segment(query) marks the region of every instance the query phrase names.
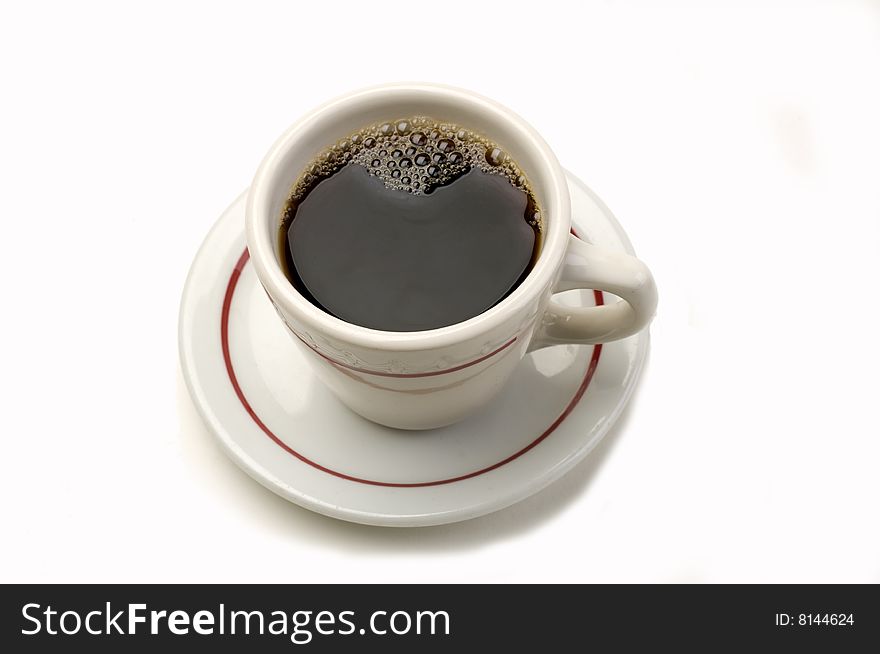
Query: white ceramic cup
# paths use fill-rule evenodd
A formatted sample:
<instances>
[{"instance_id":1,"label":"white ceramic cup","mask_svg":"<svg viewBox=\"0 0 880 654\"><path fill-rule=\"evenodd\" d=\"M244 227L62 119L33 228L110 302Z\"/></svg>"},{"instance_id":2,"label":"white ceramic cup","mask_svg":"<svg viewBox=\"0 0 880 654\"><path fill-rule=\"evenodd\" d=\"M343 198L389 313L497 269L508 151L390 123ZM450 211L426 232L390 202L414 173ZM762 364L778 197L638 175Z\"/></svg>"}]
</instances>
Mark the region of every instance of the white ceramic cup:
<instances>
[{"instance_id":1,"label":"white ceramic cup","mask_svg":"<svg viewBox=\"0 0 880 654\"><path fill-rule=\"evenodd\" d=\"M595 344L623 338L644 329L653 317L658 297L652 275L643 263L634 257L593 247L572 235L569 192L563 171L552 151L536 131L508 109L478 94L450 87L424 84L393 84L355 92L331 101L308 114L284 133L262 161L249 192L246 213L247 244L258 278L291 334L305 347L320 379L352 410L377 423L404 429L427 429L453 423L486 404L499 391L528 350L564 343ZM543 216L543 245L532 271L508 297L484 313L451 326L419 332L385 332L347 323L319 309L299 293L286 277L279 262L279 227L282 210L292 186L309 162L327 146L371 123L419 114L459 124L484 134L505 149L523 170L535 194ZM602 290L621 298L604 306L573 308L553 300L554 293L577 288Z\"/></svg>"}]
</instances>

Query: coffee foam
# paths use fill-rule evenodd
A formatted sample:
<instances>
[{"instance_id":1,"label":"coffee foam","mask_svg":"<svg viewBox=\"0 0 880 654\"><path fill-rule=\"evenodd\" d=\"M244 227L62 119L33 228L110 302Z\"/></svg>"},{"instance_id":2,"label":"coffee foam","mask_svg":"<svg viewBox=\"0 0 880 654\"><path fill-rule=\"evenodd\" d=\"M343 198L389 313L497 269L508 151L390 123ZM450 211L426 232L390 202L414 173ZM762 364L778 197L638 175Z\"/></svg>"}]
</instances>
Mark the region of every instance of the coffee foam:
<instances>
[{"instance_id":1,"label":"coffee foam","mask_svg":"<svg viewBox=\"0 0 880 654\"><path fill-rule=\"evenodd\" d=\"M296 206L316 184L348 165L361 165L390 188L415 195L429 194L436 188L450 183L475 167L486 173L504 176L516 187L528 194L533 213L529 223L540 228L541 218L537 203L524 174L505 151L483 135L450 122L439 121L425 116L414 116L375 124L363 128L325 149L308 165L292 188L284 218L285 223L291 219Z\"/></svg>"}]
</instances>

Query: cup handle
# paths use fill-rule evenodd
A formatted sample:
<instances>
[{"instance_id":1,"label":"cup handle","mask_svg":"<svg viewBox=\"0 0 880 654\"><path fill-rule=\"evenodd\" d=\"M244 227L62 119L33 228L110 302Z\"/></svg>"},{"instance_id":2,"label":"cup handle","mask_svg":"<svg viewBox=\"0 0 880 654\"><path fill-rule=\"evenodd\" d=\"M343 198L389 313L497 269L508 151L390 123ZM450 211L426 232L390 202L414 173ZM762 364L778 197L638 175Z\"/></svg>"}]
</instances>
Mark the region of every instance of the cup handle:
<instances>
[{"instance_id":1,"label":"cup handle","mask_svg":"<svg viewBox=\"0 0 880 654\"><path fill-rule=\"evenodd\" d=\"M653 276L644 263L631 255L611 251L586 243L572 234L569 238L566 260L554 293L574 289L590 289L606 291L620 297L618 301L595 307L568 307L551 298L540 326L529 346L530 351L551 345L562 344L596 344L625 338L640 331L650 323L656 310L657 292Z\"/></svg>"}]
</instances>

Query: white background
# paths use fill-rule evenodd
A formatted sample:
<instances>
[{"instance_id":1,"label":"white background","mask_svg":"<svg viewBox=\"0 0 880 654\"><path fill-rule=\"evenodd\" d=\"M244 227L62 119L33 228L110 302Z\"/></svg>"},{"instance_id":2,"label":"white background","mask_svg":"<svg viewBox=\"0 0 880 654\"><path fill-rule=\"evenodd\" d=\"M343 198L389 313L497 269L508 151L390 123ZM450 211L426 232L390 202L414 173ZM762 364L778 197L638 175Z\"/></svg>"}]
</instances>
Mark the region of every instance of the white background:
<instances>
[{"instance_id":1,"label":"white background","mask_svg":"<svg viewBox=\"0 0 880 654\"><path fill-rule=\"evenodd\" d=\"M445 2L145 3L139 9L118 3L21 3L0 9L0 154L4 306L0 357L3 406L1 581L12 581L651 581L880 581L880 419L878 415L878 260L880 235L880 2L705 3ZM334 95L370 84L407 78L456 84L489 95L517 111L541 131L565 165L581 176L615 212L658 280L661 296L649 364L632 405L604 443L564 479L527 501L483 519L439 528L392 530L343 524L293 506L260 487L226 459L203 427L183 387L177 361L176 324L180 292L193 255L216 218L248 183L267 146L299 115Z\"/></svg>"}]
</instances>

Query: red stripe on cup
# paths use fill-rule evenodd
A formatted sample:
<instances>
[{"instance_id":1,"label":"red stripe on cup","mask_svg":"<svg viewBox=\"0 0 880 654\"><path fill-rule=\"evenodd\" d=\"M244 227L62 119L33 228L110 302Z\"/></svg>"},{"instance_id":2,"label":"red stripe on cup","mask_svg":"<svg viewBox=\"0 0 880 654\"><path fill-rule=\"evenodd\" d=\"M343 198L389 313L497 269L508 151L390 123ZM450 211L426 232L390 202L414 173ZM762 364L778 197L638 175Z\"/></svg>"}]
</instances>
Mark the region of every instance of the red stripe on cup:
<instances>
[{"instance_id":1,"label":"red stripe on cup","mask_svg":"<svg viewBox=\"0 0 880 654\"><path fill-rule=\"evenodd\" d=\"M512 345L518 338L513 338L493 351L479 358L454 367L432 371L416 373L396 373L381 371L374 371L344 363L326 355L288 326L291 332L305 345L312 351L333 365L361 373L376 376L392 378L417 378L430 377L447 374L462 370L480 363L494 356Z\"/></svg>"}]
</instances>

